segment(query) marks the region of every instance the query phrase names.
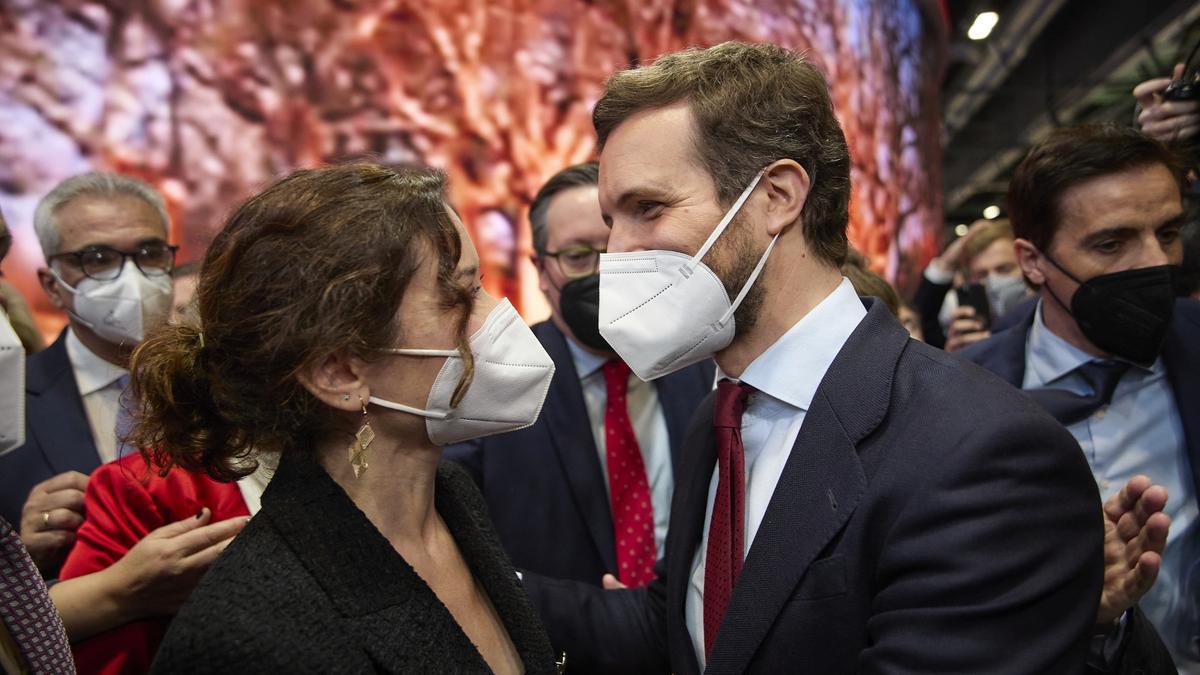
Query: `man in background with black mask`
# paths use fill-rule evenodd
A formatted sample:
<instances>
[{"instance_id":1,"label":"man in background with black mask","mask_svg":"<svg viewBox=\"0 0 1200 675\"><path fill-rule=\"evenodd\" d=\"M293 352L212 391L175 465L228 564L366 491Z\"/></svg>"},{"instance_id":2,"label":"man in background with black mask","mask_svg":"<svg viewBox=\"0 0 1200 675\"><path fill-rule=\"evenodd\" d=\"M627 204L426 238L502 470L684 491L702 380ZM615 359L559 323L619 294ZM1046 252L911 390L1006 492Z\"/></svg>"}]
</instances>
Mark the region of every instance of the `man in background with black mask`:
<instances>
[{"instance_id":1,"label":"man in background with black mask","mask_svg":"<svg viewBox=\"0 0 1200 675\"><path fill-rule=\"evenodd\" d=\"M605 573L633 588L649 583L655 561L662 556L674 483L674 469L689 418L715 382L712 363L706 360L648 384L638 379L604 341L598 330L599 257L606 249L610 231L602 220L598 198L598 164L591 162L570 167L554 175L537 193L530 210L535 265L552 314L550 319L532 328L557 367L541 416L531 428L448 447L445 455L462 463L480 485L502 543L517 568L547 576L598 584Z\"/></svg>"},{"instance_id":2,"label":"man in background with black mask","mask_svg":"<svg viewBox=\"0 0 1200 675\"><path fill-rule=\"evenodd\" d=\"M1036 311L1019 324L965 350L961 354L1024 389L1068 428L1083 448L1104 499L1114 494L1132 477L1141 473L1166 489L1171 526L1156 583L1139 603L1160 633L1183 672L1196 672L1200 665L1197 616L1200 591L1200 530L1197 526L1197 494L1200 471L1200 301L1175 298L1173 279L1183 256L1180 232L1185 217L1181 200L1182 172L1173 155L1160 143L1132 129L1093 125L1058 130L1032 149L1015 173L1008 192L1008 208L1016 238L1015 247L1024 275L1041 290Z\"/></svg>"}]
</instances>

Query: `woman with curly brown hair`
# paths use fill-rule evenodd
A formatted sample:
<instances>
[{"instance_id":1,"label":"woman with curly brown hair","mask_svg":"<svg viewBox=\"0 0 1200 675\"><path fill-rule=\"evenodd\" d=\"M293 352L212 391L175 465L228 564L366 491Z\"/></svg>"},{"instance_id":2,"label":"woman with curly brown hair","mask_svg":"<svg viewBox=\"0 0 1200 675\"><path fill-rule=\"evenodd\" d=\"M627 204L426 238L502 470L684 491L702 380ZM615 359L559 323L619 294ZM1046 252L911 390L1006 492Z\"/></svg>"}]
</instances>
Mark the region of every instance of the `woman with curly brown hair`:
<instances>
[{"instance_id":1,"label":"woman with curly brown hair","mask_svg":"<svg viewBox=\"0 0 1200 675\"><path fill-rule=\"evenodd\" d=\"M207 253L198 287L199 327L170 326L143 342L131 363L137 422L130 440L161 466L176 466L227 481L254 470L254 452L279 452L280 465L262 498L262 508L213 567L171 625L155 662L154 672L546 672L554 669L550 644L489 524L481 498L466 474L441 461L441 445L525 426L537 419L554 365L507 301L498 302L481 290L476 251L456 214L445 202L444 178L433 171L358 164L296 171L235 210Z\"/></svg>"}]
</instances>

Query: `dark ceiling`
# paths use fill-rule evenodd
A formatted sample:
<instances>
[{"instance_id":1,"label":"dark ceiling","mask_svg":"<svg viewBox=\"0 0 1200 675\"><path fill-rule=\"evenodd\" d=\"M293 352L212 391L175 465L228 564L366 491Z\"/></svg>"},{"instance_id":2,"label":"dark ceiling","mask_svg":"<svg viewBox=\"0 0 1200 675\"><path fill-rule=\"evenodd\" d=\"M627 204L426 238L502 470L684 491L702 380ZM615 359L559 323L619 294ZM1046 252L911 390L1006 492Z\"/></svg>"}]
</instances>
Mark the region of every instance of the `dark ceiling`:
<instances>
[{"instance_id":1,"label":"dark ceiling","mask_svg":"<svg viewBox=\"0 0 1200 675\"><path fill-rule=\"evenodd\" d=\"M1030 144L1055 127L1093 121L1133 122L1134 101L1131 92L1136 84L1151 77L1168 76L1174 63L1183 60L1200 37L1200 0L949 0L950 44L943 94L944 189L947 228L978 219L987 205L1002 205L1009 175ZM981 11L996 11L1001 19L989 37L978 42L967 39L967 28Z\"/></svg>"}]
</instances>

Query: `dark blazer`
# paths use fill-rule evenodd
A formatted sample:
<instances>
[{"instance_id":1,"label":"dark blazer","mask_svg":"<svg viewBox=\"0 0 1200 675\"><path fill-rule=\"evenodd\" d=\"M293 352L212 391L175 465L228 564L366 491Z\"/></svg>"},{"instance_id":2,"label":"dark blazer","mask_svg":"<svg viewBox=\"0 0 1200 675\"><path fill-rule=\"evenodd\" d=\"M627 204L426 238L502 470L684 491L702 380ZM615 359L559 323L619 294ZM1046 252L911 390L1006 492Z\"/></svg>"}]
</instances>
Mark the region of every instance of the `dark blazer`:
<instances>
[{"instance_id":1,"label":"dark blazer","mask_svg":"<svg viewBox=\"0 0 1200 675\"><path fill-rule=\"evenodd\" d=\"M748 555L708 661L707 673L755 672L1071 673L1082 670L1100 593L1103 537L1096 484L1074 439L1046 413L1004 383L971 364L911 339L882 303L868 298L869 313L844 345L821 382ZM681 675L699 672L684 614L691 565L704 529L708 488L716 457L710 397L690 427L675 495L665 556L649 589L599 592L582 585L527 576L525 585L546 619L554 643L568 652L569 664L590 663L595 671L628 672L660 670L667 664Z\"/></svg>"},{"instance_id":2,"label":"dark blazer","mask_svg":"<svg viewBox=\"0 0 1200 675\"><path fill-rule=\"evenodd\" d=\"M556 370L539 420L529 428L449 447L445 456L461 463L480 486L501 541L516 568L556 578L576 580L598 585L604 572L616 572L616 556L607 482L603 474L576 367L564 334L548 320L533 327L533 331L555 363ZM673 466L677 471L681 445L689 420L714 383L714 367L709 360L654 381L668 431Z\"/></svg>"},{"instance_id":3,"label":"dark blazer","mask_svg":"<svg viewBox=\"0 0 1200 675\"><path fill-rule=\"evenodd\" d=\"M296 454L285 457L263 496L262 508L213 566L171 624L151 670L157 673L339 673L490 672L483 658L439 599L312 457ZM556 671L550 645L540 622L487 521L486 508L470 478L452 463L443 462L437 473L436 506L474 574L501 618L529 673L551 673Z\"/></svg>"},{"instance_id":4,"label":"dark blazer","mask_svg":"<svg viewBox=\"0 0 1200 675\"><path fill-rule=\"evenodd\" d=\"M1189 299L1176 300L1174 319L1164 345L1162 356L1182 424L1189 463L1196 488L1200 492L1200 349L1200 302ZM984 367L1019 389L1024 382L1028 336L1036 315L1033 304L1021 318L1019 323L963 350L961 356ZM1130 622L1118 665L1120 673L1175 673L1171 658L1153 626L1136 607L1126 618Z\"/></svg>"},{"instance_id":5,"label":"dark blazer","mask_svg":"<svg viewBox=\"0 0 1200 675\"><path fill-rule=\"evenodd\" d=\"M1189 299L1178 299L1175 306L1174 318L1167 337L1162 354L1168 380L1171 386L1182 423L1189 462L1196 488L1200 493L1200 301ZM1030 309L1017 324L963 350L960 355L997 375L1019 389L1024 382L1026 347L1035 312Z\"/></svg>"},{"instance_id":6,"label":"dark blazer","mask_svg":"<svg viewBox=\"0 0 1200 675\"><path fill-rule=\"evenodd\" d=\"M58 474L72 470L88 475L101 463L66 349L66 330L44 351L30 355L26 361L26 443L0 459L0 516L19 525L22 508L30 492L35 485Z\"/></svg>"}]
</instances>

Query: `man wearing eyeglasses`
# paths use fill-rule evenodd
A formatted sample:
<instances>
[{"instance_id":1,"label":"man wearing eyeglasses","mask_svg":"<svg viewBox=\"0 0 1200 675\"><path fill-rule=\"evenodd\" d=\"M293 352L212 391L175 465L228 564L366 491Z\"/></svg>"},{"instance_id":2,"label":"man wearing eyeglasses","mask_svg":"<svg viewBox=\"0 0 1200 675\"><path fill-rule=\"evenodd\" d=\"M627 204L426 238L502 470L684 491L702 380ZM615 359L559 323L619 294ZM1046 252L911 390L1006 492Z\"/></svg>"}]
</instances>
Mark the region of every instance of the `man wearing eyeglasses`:
<instances>
[{"instance_id":1,"label":"man wearing eyeglasses","mask_svg":"<svg viewBox=\"0 0 1200 675\"><path fill-rule=\"evenodd\" d=\"M598 262L607 245L609 230L602 221L598 199L598 166L593 162L565 168L544 184L531 205L530 219L540 286L551 306L552 318L532 328L556 364L556 372L540 418L533 427L448 448L447 455L465 465L481 487L504 548L519 569L552 577L598 584L605 573L632 587L643 586L651 580L653 564L662 554L674 481L674 466L689 418L714 382L711 362L698 364L649 384L636 378L603 339L598 332Z\"/></svg>"},{"instance_id":2,"label":"man wearing eyeglasses","mask_svg":"<svg viewBox=\"0 0 1200 675\"><path fill-rule=\"evenodd\" d=\"M172 302L171 276L176 248L168 244L168 219L163 199L152 187L140 181L115 174L89 173L62 181L43 198L35 211L35 229L48 265L38 271L40 283L52 304L66 312L70 323L53 345L28 358L26 373L26 444L0 460L0 516L20 525L21 538L44 576L55 576L83 520L83 497L89 472L127 452L120 440L130 421L120 402L127 382L130 353L146 334L167 320Z\"/></svg>"}]
</instances>

